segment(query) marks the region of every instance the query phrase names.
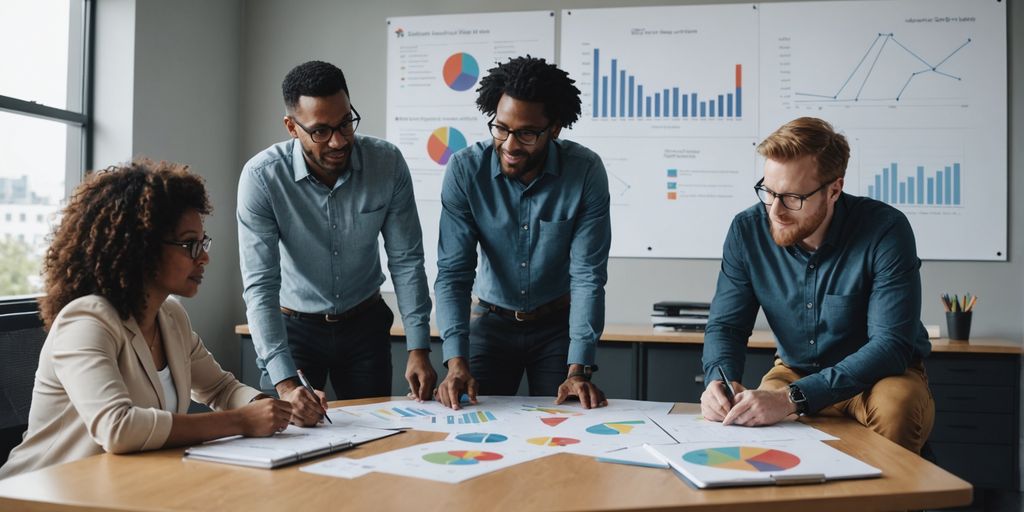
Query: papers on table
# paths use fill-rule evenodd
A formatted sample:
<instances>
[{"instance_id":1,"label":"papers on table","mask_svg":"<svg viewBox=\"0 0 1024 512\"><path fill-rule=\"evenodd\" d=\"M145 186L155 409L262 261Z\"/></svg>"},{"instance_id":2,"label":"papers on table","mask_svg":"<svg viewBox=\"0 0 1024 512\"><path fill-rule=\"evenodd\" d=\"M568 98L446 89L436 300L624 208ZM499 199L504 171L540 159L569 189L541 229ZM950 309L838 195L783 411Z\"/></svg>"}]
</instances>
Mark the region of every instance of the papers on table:
<instances>
[{"instance_id":1,"label":"papers on table","mask_svg":"<svg viewBox=\"0 0 1024 512\"><path fill-rule=\"evenodd\" d=\"M799 422L786 422L766 427L723 426L694 414L668 414L674 404L612 399L607 407L587 410L574 401L556 405L551 397L507 397L481 396L476 404L465 404L457 412L434 402L421 403L403 400L331 409L328 414L335 423L308 430L290 426L284 433L268 438L231 438L188 449L187 457L263 467L274 467L396 433L396 429L412 429L448 433L447 440L413 446L358 459L338 458L302 467L303 472L353 479L373 471L454 484L517 464L559 453L593 456L601 461L657 468L672 468L699 487L770 484L789 479L803 481L878 476L881 472L820 442L837 438Z\"/></svg>"},{"instance_id":2,"label":"papers on table","mask_svg":"<svg viewBox=\"0 0 1024 512\"><path fill-rule=\"evenodd\" d=\"M684 443L676 445L648 446L644 447L652 454L660 458L697 487L702 488L734 486L804 483L819 483L827 480L877 477L881 475L881 471L819 441L796 440L755 443Z\"/></svg>"},{"instance_id":3,"label":"papers on table","mask_svg":"<svg viewBox=\"0 0 1024 512\"><path fill-rule=\"evenodd\" d=\"M416 445L360 459L355 463L346 462L339 470L331 467L332 460L312 465L302 470L321 474L336 476L353 471L352 466L356 464L365 467L372 467L373 471L450 483L456 483L551 454L524 444L505 441L491 441L483 443L448 440Z\"/></svg>"}]
</instances>

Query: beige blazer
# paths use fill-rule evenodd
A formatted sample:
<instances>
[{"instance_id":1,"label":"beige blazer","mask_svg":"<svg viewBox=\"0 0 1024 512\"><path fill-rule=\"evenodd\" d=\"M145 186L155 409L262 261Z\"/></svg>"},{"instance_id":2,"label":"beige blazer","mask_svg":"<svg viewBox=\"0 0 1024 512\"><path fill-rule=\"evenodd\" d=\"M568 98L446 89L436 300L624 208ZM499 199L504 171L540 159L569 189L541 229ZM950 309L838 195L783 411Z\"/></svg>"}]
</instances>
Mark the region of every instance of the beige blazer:
<instances>
[{"instance_id":1,"label":"beige blazer","mask_svg":"<svg viewBox=\"0 0 1024 512\"><path fill-rule=\"evenodd\" d=\"M35 377L28 429L22 442L11 453L8 461L0 470L1 478L105 452L127 453L161 448L169 437L173 414L162 409L166 401L150 351L135 319L121 320L113 306L103 297L91 295L71 301L57 316L44 343ZM233 375L222 370L192 328L185 310L177 300L169 299L160 308L158 318L167 360L177 393L177 413L186 413L191 399L217 409L230 409L245 405L260 392L238 382Z\"/></svg>"}]
</instances>

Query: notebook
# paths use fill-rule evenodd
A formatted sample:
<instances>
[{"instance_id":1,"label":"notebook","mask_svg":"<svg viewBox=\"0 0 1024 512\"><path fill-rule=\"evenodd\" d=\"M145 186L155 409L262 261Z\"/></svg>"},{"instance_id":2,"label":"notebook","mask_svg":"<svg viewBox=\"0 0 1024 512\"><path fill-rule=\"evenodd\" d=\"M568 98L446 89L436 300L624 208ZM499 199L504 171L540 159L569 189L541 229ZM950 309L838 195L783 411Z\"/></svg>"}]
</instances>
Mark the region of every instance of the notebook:
<instances>
[{"instance_id":1,"label":"notebook","mask_svg":"<svg viewBox=\"0 0 1024 512\"><path fill-rule=\"evenodd\" d=\"M215 440L187 449L183 458L261 468L275 468L350 448L359 444L396 434L401 431L379 429L349 425L327 425L310 428L303 428L292 425L282 432L269 437L248 437L236 436Z\"/></svg>"}]
</instances>

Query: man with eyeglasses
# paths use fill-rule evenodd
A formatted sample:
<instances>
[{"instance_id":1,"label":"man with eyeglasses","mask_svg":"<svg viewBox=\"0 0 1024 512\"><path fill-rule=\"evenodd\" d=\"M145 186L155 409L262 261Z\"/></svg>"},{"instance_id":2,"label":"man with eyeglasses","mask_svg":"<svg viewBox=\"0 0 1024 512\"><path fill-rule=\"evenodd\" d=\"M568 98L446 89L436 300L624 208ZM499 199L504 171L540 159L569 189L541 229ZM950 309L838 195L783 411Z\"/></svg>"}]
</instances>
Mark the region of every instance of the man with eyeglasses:
<instances>
[{"instance_id":1,"label":"man with eyeglasses","mask_svg":"<svg viewBox=\"0 0 1024 512\"><path fill-rule=\"evenodd\" d=\"M405 374L412 398L429 401L437 378L428 358L430 302L424 264L422 237L409 169L399 150L386 141L355 133L361 117L351 103L343 71L326 62L310 61L293 68L281 83L286 111L283 123L292 139L274 145L253 157L244 167L239 185L237 213L241 267L248 321L263 377L261 384L293 404L293 423L314 426L325 413L326 400L306 390L297 375L300 369L315 389L322 389L328 377L339 399L391 395L390 329L395 317L378 290L384 280L377 241L381 234L406 334L409 357Z\"/></svg>"},{"instance_id":2,"label":"man with eyeglasses","mask_svg":"<svg viewBox=\"0 0 1024 512\"><path fill-rule=\"evenodd\" d=\"M910 450L918 453L931 432L935 410L922 360L931 352L926 332L921 320L921 286L914 234L904 213L879 201L842 192L850 150L846 139L823 120L805 117L789 122L767 137L757 148L765 159L764 176L754 188L760 203L735 216L724 246L722 265L705 335L703 362L707 387L700 400L705 419L746 426L771 425L795 414L846 415ZM756 390L745 390L739 380L743 373L745 350L759 308L763 309L778 342L776 362ZM718 370L722 368L736 394L731 400Z\"/></svg>"},{"instance_id":3,"label":"man with eyeglasses","mask_svg":"<svg viewBox=\"0 0 1024 512\"><path fill-rule=\"evenodd\" d=\"M478 142L450 159L442 184L438 271L435 287L438 320L448 374L436 392L441 403L457 410L464 391L475 404L477 392L487 395L516 395L525 370L531 396L556 396L556 404L576 395L585 409L606 405L605 395L590 379L595 370L595 346L604 328L604 290L610 241L609 192L606 172L599 156L579 144L557 138L563 128L568 128L580 117L580 93L566 73L543 59L520 57L494 67L480 83L477 107L492 118L488 124L492 140ZM471 306L471 290L479 299ZM481 251L477 277L477 246Z\"/></svg>"}]
</instances>

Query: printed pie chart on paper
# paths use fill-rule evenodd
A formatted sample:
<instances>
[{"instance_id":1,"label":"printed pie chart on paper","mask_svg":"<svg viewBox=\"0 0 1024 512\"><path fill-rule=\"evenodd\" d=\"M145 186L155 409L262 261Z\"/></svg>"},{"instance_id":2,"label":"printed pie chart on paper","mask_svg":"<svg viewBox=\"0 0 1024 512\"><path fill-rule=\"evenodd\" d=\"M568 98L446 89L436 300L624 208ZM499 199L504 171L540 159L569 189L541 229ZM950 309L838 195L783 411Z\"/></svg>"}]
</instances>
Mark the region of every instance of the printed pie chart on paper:
<instances>
[{"instance_id":1,"label":"printed pie chart on paper","mask_svg":"<svg viewBox=\"0 0 1024 512\"><path fill-rule=\"evenodd\" d=\"M474 465L484 461L495 461L504 458L501 454L492 452L469 450L455 450L451 451L425 454L422 458L426 461L434 464L445 465Z\"/></svg>"}]
</instances>

